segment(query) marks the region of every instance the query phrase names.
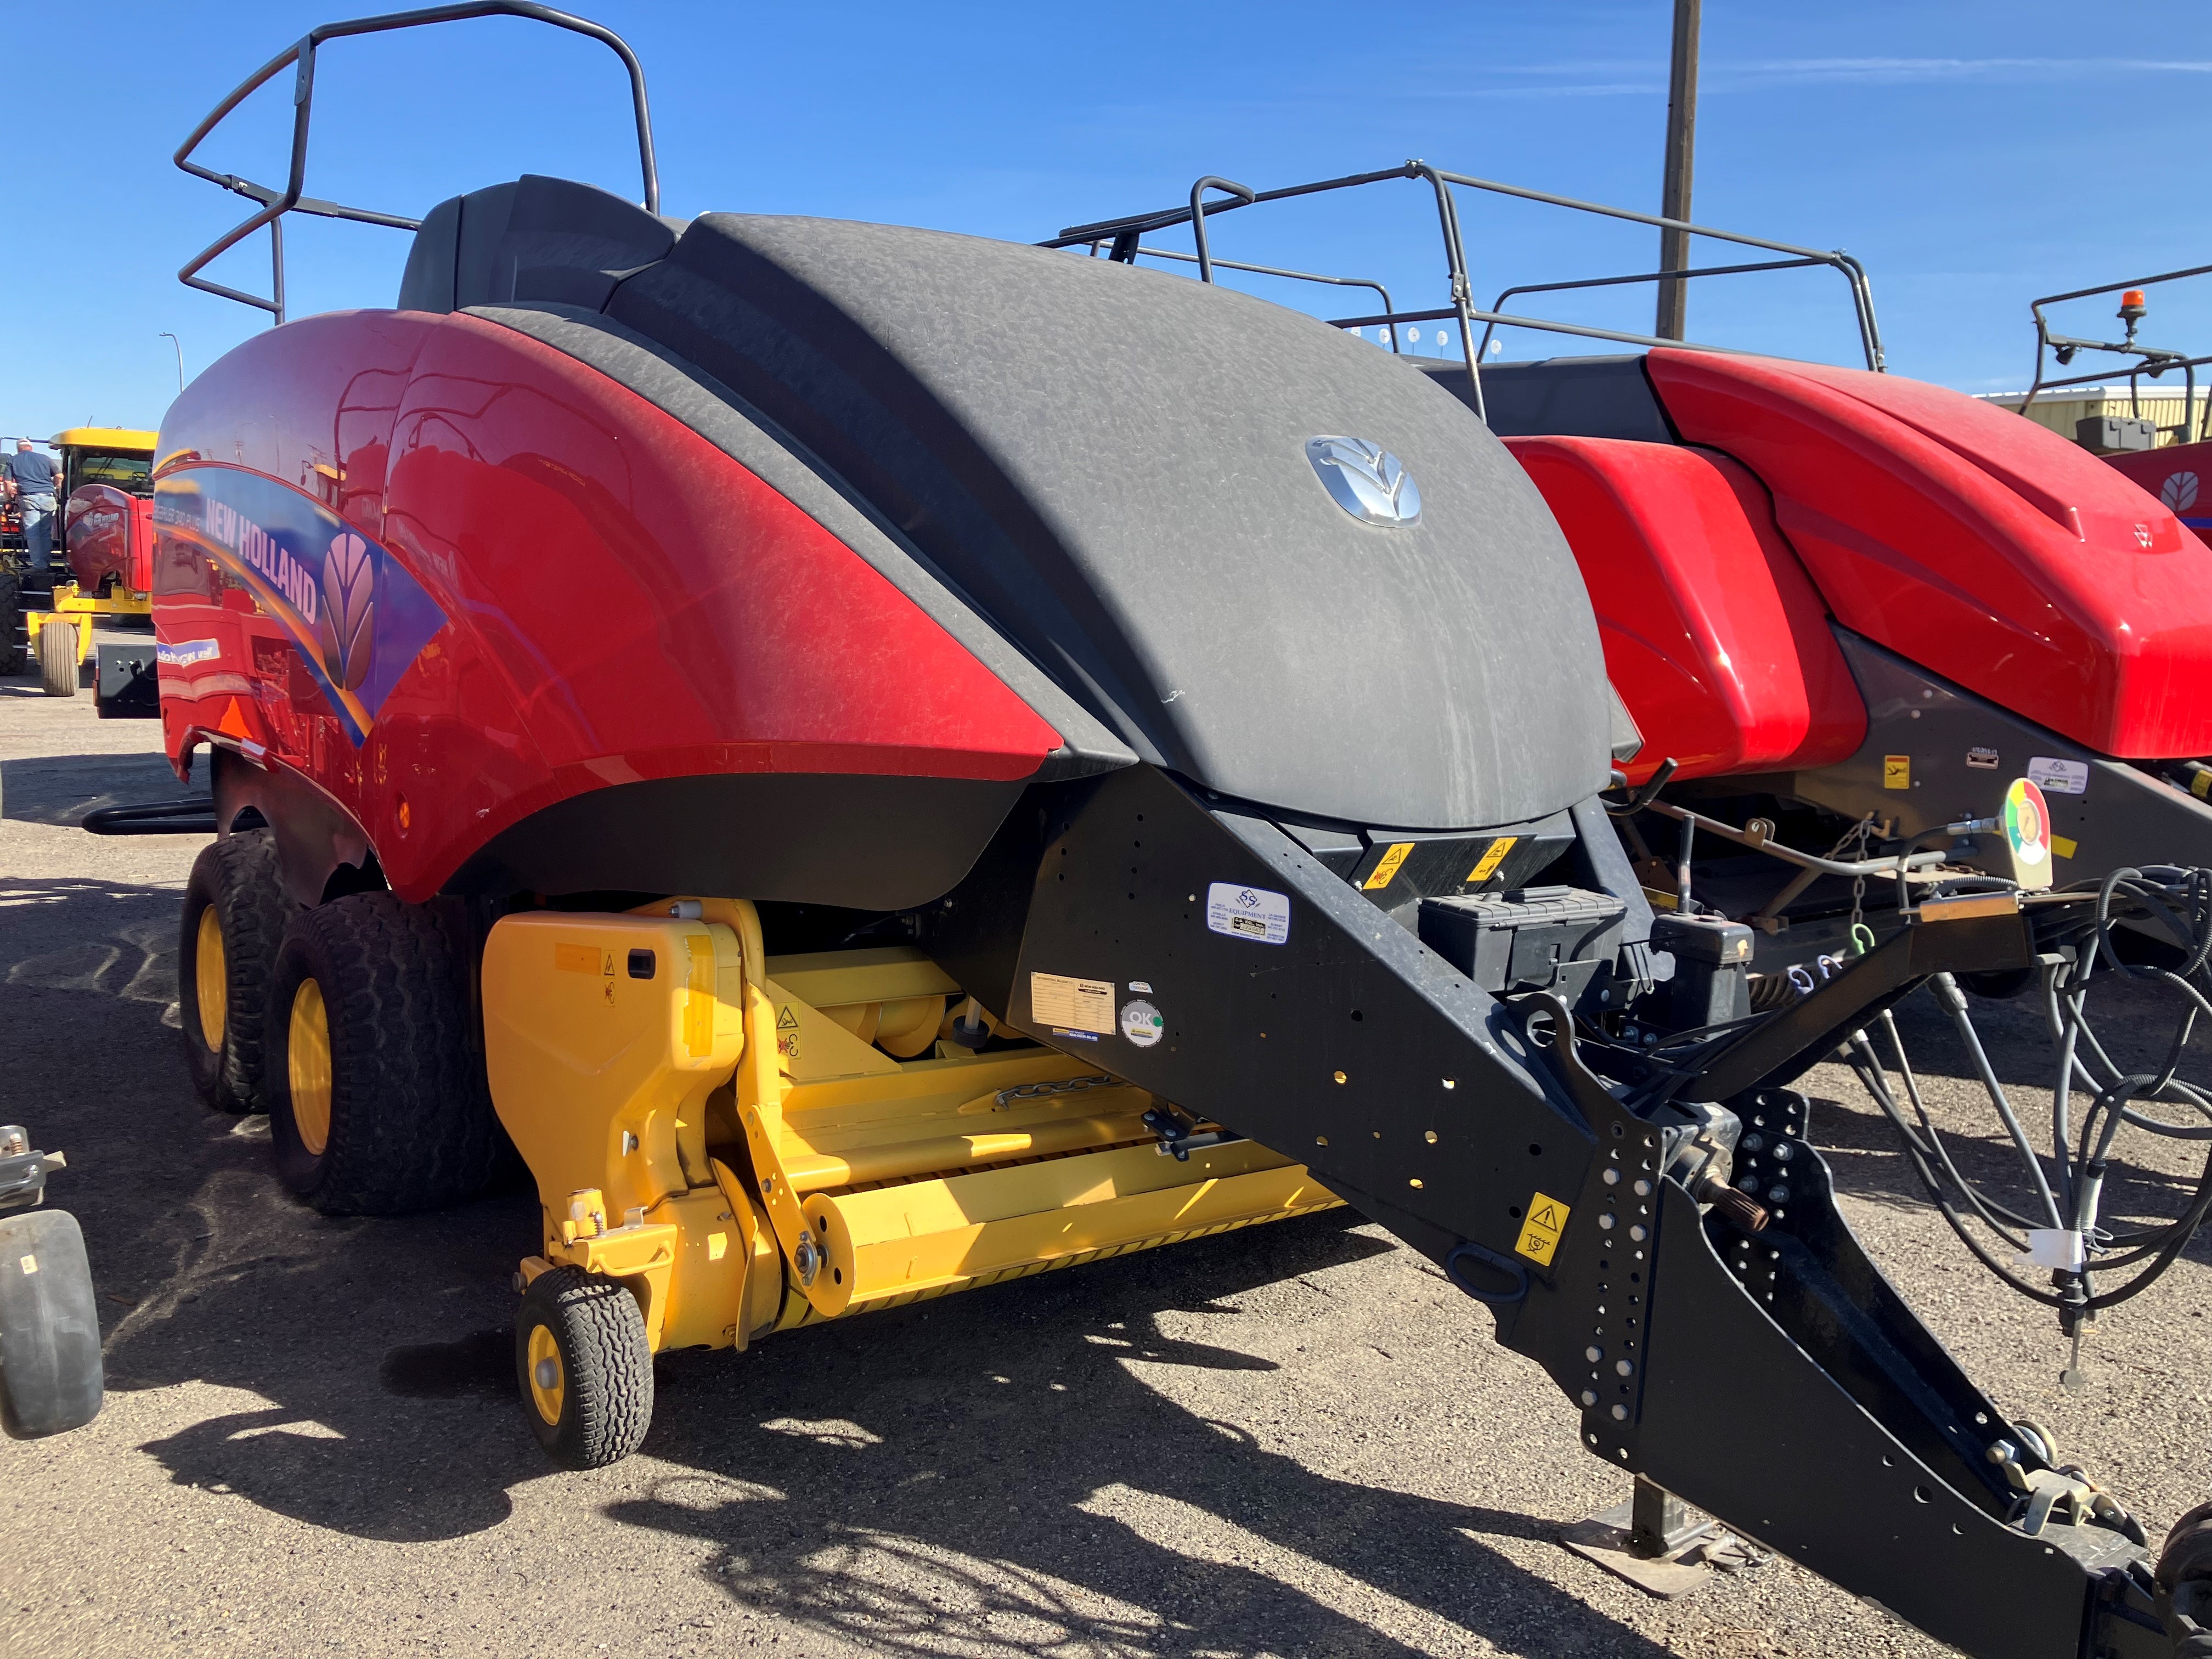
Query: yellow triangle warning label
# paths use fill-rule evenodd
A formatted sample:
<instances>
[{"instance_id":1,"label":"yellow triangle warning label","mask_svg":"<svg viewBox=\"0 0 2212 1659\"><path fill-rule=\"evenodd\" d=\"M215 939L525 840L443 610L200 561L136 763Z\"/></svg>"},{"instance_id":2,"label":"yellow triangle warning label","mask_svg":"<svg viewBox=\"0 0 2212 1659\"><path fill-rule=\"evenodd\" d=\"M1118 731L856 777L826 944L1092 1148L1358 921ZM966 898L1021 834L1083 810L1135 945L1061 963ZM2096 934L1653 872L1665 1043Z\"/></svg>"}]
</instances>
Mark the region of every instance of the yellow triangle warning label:
<instances>
[{"instance_id":1,"label":"yellow triangle warning label","mask_svg":"<svg viewBox=\"0 0 2212 1659\"><path fill-rule=\"evenodd\" d=\"M604 953L602 973L603 976L611 978L616 975L615 958L611 951L608 951Z\"/></svg>"},{"instance_id":2,"label":"yellow triangle warning label","mask_svg":"<svg viewBox=\"0 0 2212 1659\"><path fill-rule=\"evenodd\" d=\"M251 732L244 718L239 699L234 696L230 700L225 713L216 729L223 734L243 739L251 739Z\"/></svg>"},{"instance_id":3,"label":"yellow triangle warning label","mask_svg":"<svg viewBox=\"0 0 2212 1659\"><path fill-rule=\"evenodd\" d=\"M799 1024L790 1005L785 1005L780 1011L775 1028L781 1030L797 1030Z\"/></svg>"},{"instance_id":4,"label":"yellow triangle warning label","mask_svg":"<svg viewBox=\"0 0 2212 1659\"><path fill-rule=\"evenodd\" d=\"M1550 1266L1560 1242L1571 1212L1571 1206L1539 1191L1532 1193L1515 1251L1541 1266Z\"/></svg>"}]
</instances>

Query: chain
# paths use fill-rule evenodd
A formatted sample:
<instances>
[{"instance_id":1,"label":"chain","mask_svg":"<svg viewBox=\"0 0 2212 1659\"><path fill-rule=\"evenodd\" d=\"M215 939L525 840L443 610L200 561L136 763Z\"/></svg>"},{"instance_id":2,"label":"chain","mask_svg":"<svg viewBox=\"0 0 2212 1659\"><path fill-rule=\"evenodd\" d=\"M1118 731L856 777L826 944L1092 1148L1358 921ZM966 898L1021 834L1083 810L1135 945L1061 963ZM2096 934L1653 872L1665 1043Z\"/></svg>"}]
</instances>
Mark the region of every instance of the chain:
<instances>
[{"instance_id":1,"label":"chain","mask_svg":"<svg viewBox=\"0 0 2212 1659\"><path fill-rule=\"evenodd\" d=\"M1097 1089L1127 1086L1121 1079L1107 1074L1091 1074L1066 1079L1016 1085L1000 1091L995 1097L995 1110L1008 1110L1018 1101L1032 1100Z\"/></svg>"}]
</instances>

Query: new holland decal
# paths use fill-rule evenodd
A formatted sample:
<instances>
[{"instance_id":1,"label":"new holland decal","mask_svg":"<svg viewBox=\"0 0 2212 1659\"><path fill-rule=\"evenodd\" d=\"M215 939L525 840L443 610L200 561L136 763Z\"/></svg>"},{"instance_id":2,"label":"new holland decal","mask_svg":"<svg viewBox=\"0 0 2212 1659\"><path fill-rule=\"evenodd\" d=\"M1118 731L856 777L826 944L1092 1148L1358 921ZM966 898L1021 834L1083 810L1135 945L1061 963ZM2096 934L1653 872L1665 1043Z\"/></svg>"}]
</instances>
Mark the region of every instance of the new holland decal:
<instances>
[{"instance_id":1,"label":"new holland decal","mask_svg":"<svg viewBox=\"0 0 2212 1659\"><path fill-rule=\"evenodd\" d=\"M441 610L398 559L316 501L259 473L205 463L173 469L156 481L155 517L158 534L190 544L252 592L260 611L283 626L356 747L362 744L396 682L447 619Z\"/></svg>"}]
</instances>

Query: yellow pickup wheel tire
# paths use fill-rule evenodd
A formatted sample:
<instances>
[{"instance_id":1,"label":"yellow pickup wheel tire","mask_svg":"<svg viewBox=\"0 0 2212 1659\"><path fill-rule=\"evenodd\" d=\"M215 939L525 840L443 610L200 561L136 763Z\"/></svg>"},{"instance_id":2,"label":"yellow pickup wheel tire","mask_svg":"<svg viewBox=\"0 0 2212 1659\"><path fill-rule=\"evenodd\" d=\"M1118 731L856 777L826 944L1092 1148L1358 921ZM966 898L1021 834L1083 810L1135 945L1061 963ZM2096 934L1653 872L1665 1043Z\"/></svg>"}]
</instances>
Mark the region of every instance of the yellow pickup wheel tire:
<instances>
[{"instance_id":1,"label":"yellow pickup wheel tire","mask_svg":"<svg viewBox=\"0 0 2212 1659\"><path fill-rule=\"evenodd\" d=\"M516 1351L519 1390L524 1412L540 1445L557 1465L574 1471L597 1468L618 1461L639 1448L647 1435L653 1407L653 1355L636 1297L619 1282L566 1266L540 1274L526 1291L517 1316Z\"/></svg>"},{"instance_id":2,"label":"yellow pickup wheel tire","mask_svg":"<svg viewBox=\"0 0 2212 1659\"><path fill-rule=\"evenodd\" d=\"M43 692L48 696L72 697L77 695L80 681L77 629L74 623L49 621L40 628L37 641L37 656Z\"/></svg>"},{"instance_id":3,"label":"yellow pickup wheel tire","mask_svg":"<svg viewBox=\"0 0 2212 1659\"><path fill-rule=\"evenodd\" d=\"M295 915L276 954L264 1011L264 1065L272 1141L279 1177L293 1193L326 1214L389 1214L432 1208L467 1200L485 1186L504 1146L490 1103L483 1058L468 1041L469 1000L462 948L437 909L405 903L386 891L346 896Z\"/></svg>"},{"instance_id":4,"label":"yellow pickup wheel tire","mask_svg":"<svg viewBox=\"0 0 2212 1659\"><path fill-rule=\"evenodd\" d=\"M180 1024L188 1069L196 1091L210 1109L235 1113L265 1111L263 1060L267 981L293 908L280 888L274 840L267 830L234 832L204 847L195 860L185 890L178 959Z\"/></svg>"}]
</instances>

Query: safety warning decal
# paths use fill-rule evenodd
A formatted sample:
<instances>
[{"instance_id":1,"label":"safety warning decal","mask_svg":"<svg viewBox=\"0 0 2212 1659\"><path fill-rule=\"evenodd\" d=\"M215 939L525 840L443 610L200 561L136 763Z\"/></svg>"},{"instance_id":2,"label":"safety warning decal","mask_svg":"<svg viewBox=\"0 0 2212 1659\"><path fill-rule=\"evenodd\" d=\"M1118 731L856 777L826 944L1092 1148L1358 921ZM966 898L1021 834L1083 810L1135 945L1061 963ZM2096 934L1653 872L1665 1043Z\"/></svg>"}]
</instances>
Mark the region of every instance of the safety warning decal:
<instances>
[{"instance_id":1,"label":"safety warning decal","mask_svg":"<svg viewBox=\"0 0 2212 1659\"><path fill-rule=\"evenodd\" d=\"M1031 1014L1036 1023L1074 1034L1112 1035L1116 1030L1115 988L1113 982L1031 972Z\"/></svg>"},{"instance_id":2,"label":"safety warning decal","mask_svg":"<svg viewBox=\"0 0 2212 1659\"><path fill-rule=\"evenodd\" d=\"M2026 775L2046 793L2075 795L2085 794L2089 779L2089 768L2086 762L2035 756L2027 762Z\"/></svg>"},{"instance_id":3,"label":"safety warning decal","mask_svg":"<svg viewBox=\"0 0 2212 1659\"><path fill-rule=\"evenodd\" d=\"M1515 1251L1543 1267L1551 1265L1571 1212L1571 1206L1537 1190L1530 1199Z\"/></svg>"},{"instance_id":4,"label":"safety warning decal","mask_svg":"<svg viewBox=\"0 0 2212 1659\"><path fill-rule=\"evenodd\" d=\"M1469 884L1479 884L1489 880L1516 844L1519 836L1508 836L1493 838L1466 879Z\"/></svg>"},{"instance_id":5,"label":"safety warning decal","mask_svg":"<svg viewBox=\"0 0 2212 1659\"><path fill-rule=\"evenodd\" d=\"M1363 890L1372 890L1387 887L1415 846L1413 842L1396 842L1388 846L1375 869L1363 883Z\"/></svg>"},{"instance_id":6,"label":"safety warning decal","mask_svg":"<svg viewBox=\"0 0 2212 1659\"><path fill-rule=\"evenodd\" d=\"M1883 786L1885 789L1908 789L1911 787L1911 757L1907 755L1886 755L1883 758Z\"/></svg>"},{"instance_id":7,"label":"safety warning decal","mask_svg":"<svg viewBox=\"0 0 2212 1659\"><path fill-rule=\"evenodd\" d=\"M1996 769L2001 765L2001 754L1996 749L1983 746L1976 746L1967 749L1965 759L1967 767L1978 769Z\"/></svg>"},{"instance_id":8,"label":"safety warning decal","mask_svg":"<svg viewBox=\"0 0 2212 1659\"><path fill-rule=\"evenodd\" d=\"M1232 937L1274 945L1286 944L1290 927L1290 904L1285 895L1261 889L1219 882L1210 884L1207 895L1206 925L1210 930Z\"/></svg>"}]
</instances>

